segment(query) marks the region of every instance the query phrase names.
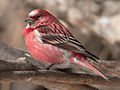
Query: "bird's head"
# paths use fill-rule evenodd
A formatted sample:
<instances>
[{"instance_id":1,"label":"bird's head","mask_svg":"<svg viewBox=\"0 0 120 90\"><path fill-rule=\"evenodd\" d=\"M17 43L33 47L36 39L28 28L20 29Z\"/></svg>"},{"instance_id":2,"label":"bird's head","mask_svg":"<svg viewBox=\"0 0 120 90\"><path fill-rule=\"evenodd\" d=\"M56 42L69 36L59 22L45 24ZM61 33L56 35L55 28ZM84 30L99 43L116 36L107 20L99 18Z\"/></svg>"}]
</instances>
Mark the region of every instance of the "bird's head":
<instances>
[{"instance_id":1,"label":"bird's head","mask_svg":"<svg viewBox=\"0 0 120 90\"><path fill-rule=\"evenodd\" d=\"M57 19L51 14L47 11L42 9L34 9L36 10L32 10L28 15L28 18L25 19L25 22L27 22L27 24L26 28L22 31L24 34L32 31L42 26L46 26L50 24L55 20Z\"/></svg>"}]
</instances>

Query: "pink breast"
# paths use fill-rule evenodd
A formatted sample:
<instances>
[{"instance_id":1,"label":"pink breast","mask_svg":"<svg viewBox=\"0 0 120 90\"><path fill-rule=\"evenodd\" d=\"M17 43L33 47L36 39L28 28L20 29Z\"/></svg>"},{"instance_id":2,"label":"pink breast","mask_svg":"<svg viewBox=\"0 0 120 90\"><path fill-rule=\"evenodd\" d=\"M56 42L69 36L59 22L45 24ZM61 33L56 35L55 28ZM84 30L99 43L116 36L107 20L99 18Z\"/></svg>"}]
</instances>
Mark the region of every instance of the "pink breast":
<instances>
[{"instance_id":1,"label":"pink breast","mask_svg":"<svg viewBox=\"0 0 120 90\"><path fill-rule=\"evenodd\" d=\"M52 45L48 44L44 44L37 40L36 37L35 37L33 32L30 32L30 33L26 35L25 40L27 47L31 55L36 59L46 63L54 63L57 62L62 63L66 60L63 60L63 57L64 53L58 48Z\"/></svg>"}]
</instances>

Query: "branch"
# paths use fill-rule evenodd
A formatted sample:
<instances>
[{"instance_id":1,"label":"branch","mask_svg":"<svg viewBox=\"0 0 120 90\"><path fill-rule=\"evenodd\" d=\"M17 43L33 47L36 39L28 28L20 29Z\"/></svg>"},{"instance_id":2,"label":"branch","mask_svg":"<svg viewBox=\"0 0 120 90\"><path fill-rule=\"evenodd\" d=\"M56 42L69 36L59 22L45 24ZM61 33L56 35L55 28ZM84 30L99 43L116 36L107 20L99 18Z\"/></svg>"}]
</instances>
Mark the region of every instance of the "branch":
<instances>
[{"instance_id":1,"label":"branch","mask_svg":"<svg viewBox=\"0 0 120 90\"><path fill-rule=\"evenodd\" d=\"M64 73L60 72L47 71L43 71L42 70L38 71L14 71L4 72L0 73L0 81L10 81L8 82L13 81L11 82L18 81L26 81L33 82L33 83L41 85L49 88L54 88L52 87L57 88L59 88L61 90L61 89L63 90L63 88L66 90L65 88L67 88L69 90L78 90L84 88L86 90L97 90L97 89L88 85L86 85L78 83L74 83L75 82L73 79L73 82L70 80L67 80L68 77L66 75L63 79L62 74L64 77ZM68 82L70 81L70 83ZM75 89L76 88L78 89Z\"/></svg>"},{"instance_id":2,"label":"branch","mask_svg":"<svg viewBox=\"0 0 120 90\"><path fill-rule=\"evenodd\" d=\"M72 89L74 88L81 88L85 88L85 90L91 89L92 90L97 90L96 88L89 86L91 84L97 85L114 86L120 86L120 78L118 77L110 77L110 82L106 80L99 76L97 76L86 74L76 74L61 72L57 71L39 70L38 72L36 69L36 67L35 67L28 62L28 60L33 64L36 66L38 65L39 67L41 64L41 69L42 69L43 65L35 60L31 57L26 52L16 49L4 44L0 43L0 77L0 81L30 81L34 83L36 83L43 86L51 88L56 87L63 90L63 88L67 88L68 89L64 89L66 90L71 88L71 90L76 90L78 89ZM89 85L85 85L85 84L89 84Z\"/></svg>"},{"instance_id":3,"label":"branch","mask_svg":"<svg viewBox=\"0 0 120 90\"><path fill-rule=\"evenodd\" d=\"M29 55L29 53L25 52L24 51L13 48L12 47L2 43L0 43L0 71L13 71L20 70L20 71L24 70L22 71L27 70L36 70L36 66L35 68L33 65L37 66L42 69L43 67L43 65Z\"/></svg>"},{"instance_id":4,"label":"branch","mask_svg":"<svg viewBox=\"0 0 120 90\"><path fill-rule=\"evenodd\" d=\"M25 81L23 80L27 81L25 80L34 81L43 81L41 80L50 81L63 83L74 84L93 84L98 85L113 86L120 86L120 78L116 77L112 77L111 76L110 81L108 81L99 76L97 76L86 74L77 74L67 73L56 71L41 70L37 71L14 71L0 72L0 81Z\"/></svg>"}]
</instances>

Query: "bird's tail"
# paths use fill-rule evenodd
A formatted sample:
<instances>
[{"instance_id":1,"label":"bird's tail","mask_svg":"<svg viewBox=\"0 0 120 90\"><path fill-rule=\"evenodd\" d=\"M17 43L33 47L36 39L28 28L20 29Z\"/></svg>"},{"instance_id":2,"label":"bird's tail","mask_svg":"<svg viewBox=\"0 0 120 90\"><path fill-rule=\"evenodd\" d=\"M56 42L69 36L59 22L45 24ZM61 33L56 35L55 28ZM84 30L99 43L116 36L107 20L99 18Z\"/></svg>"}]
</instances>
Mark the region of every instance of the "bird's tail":
<instances>
[{"instance_id":1,"label":"bird's tail","mask_svg":"<svg viewBox=\"0 0 120 90\"><path fill-rule=\"evenodd\" d=\"M109 80L109 78L99 70L94 66L91 64L91 62L86 59L83 58L82 60L77 60L75 57L72 61L73 63L79 65L84 66L94 71L105 79L108 80Z\"/></svg>"}]
</instances>

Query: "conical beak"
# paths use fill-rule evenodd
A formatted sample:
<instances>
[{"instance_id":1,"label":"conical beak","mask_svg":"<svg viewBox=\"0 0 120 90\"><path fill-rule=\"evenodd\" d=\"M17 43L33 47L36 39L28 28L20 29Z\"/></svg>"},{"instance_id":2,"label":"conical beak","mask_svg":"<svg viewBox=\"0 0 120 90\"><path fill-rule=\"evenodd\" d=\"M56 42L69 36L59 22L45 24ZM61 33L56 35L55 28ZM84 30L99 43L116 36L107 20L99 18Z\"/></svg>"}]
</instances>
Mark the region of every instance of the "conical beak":
<instances>
[{"instance_id":1,"label":"conical beak","mask_svg":"<svg viewBox=\"0 0 120 90\"><path fill-rule=\"evenodd\" d=\"M26 18L24 21L28 23L33 24L34 23L34 19L30 18Z\"/></svg>"}]
</instances>

